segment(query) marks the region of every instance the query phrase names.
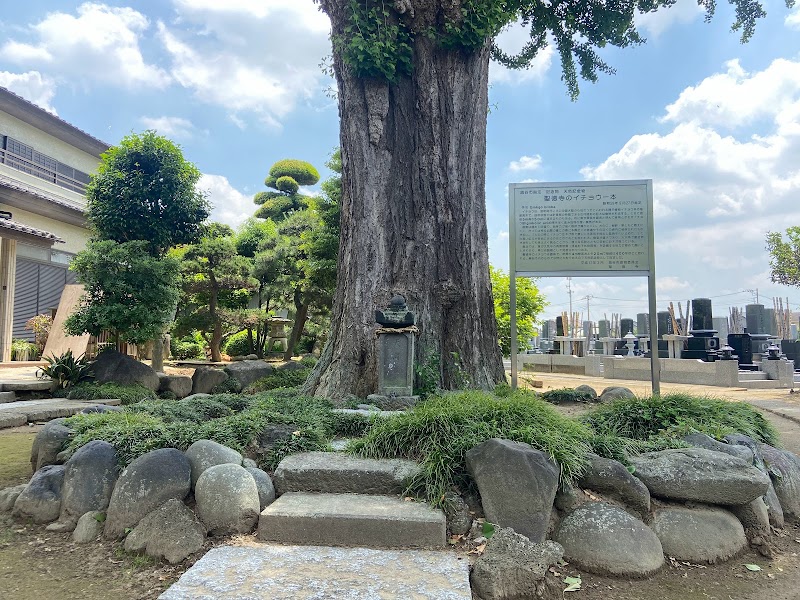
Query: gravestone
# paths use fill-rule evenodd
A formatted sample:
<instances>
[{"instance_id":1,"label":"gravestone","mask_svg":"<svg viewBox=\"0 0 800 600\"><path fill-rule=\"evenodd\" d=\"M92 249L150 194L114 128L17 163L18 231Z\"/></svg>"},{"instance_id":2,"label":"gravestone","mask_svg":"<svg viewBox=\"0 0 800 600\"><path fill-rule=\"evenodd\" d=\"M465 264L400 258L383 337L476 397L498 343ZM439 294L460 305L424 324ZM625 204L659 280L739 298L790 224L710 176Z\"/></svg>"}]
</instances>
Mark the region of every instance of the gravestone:
<instances>
[{"instance_id":1,"label":"gravestone","mask_svg":"<svg viewBox=\"0 0 800 600\"><path fill-rule=\"evenodd\" d=\"M699 359L705 361L714 361L720 348L719 337L715 336L717 332L713 327L712 301L708 298L694 298L691 303L693 328L690 332L691 336L687 341L687 348L682 354L682 358L691 359Z\"/></svg>"},{"instance_id":2,"label":"gravestone","mask_svg":"<svg viewBox=\"0 0 800 600\"><path fill-rule=\"evenodd\" d=\"M756 334L767 333L765 319L765 307L761 304L748 304L745 308L747 333Z\"/></svg>"},{"instance_id":3,"label":"gravestone","mask_svg":"<svg viewBox=\"0 0 800 600\"><path fill-rule=\"evenodd\" d=\"M777 327L775 315L775 310L772 308L764 308L764 325L765 327L763 333L766 333L773 337L777 335Z\"/></svg>"},{"instance_id":4,"label":"gravestone","mask_svg":"<svg viewBox=\"0 0 800 600\"><path fill-rule=\"evenodd\" d=\"M610 335L610 321L606 319L598 320L598 329L600 338L609 337Z\"/></svg>"},{"instance_id":5,"label":"gravestone","mask_svg":"<svg viewBox=\"0 0 800 600\"><path fill-rule=\"evenodd\" d=\"M419 398L413 395L413 385L414 335L416 331L414 314L407 309L405 298L397 294L391 301L387 309L375 311L375 319L380 327L377 332L378 340L378 391L367 397L367 401L384 410L397 410L413 406Z\"/></svg>"},{"instance_id":6,"label":"gravestone","mask_svg":"<svg viewBox=\"0 0 800 600\"><path fill-rule=\"evenodd\" d=\"M649 313L638 313L636 321L636 331L638 337L649 337Z\"/></svg>"}]
</instances>

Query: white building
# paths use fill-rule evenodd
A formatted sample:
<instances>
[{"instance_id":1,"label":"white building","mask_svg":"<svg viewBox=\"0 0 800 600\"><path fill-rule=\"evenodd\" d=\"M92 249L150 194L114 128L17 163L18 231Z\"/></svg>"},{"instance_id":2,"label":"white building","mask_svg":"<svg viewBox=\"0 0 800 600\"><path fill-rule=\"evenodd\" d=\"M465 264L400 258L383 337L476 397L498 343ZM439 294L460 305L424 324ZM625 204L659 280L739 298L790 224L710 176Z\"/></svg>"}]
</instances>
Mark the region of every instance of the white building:
<instances>
[{"instance_id":1,"label":"white building","mask_svg":"<svg viewBox=\"0 0 800 600\"><path fill-rule=\"evenodd\" d=\"M71 258L84 248L89 236L84 213L86 204L85 189L90 174L97 170L100 154L110 146L4 88L0 87L0 361L10 361L12 337L31 339L32 333L24 329L25 321L38 314L46 313L57 307L65 284L73 282L74 274L67 269Z\"/></svg>"}]
</instances>

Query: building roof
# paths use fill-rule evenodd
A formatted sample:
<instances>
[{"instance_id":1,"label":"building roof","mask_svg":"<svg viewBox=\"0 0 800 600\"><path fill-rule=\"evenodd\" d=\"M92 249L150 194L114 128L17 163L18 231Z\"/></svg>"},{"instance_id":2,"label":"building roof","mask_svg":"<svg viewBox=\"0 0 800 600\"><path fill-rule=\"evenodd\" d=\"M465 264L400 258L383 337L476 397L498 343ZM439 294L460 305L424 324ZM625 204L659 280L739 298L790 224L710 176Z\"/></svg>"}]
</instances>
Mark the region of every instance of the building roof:
<instances>
[{"instance_id":1,"label":"building roof","mask_svg":"<svg viewBox=\"0 0 800 600\"><path fill-rule=\"evenodd\" d=\"M0 188L5 188L16 191L25 193L56 204L67 209L78 212L82 214L85 212L85 207L58 195L45 189L35 187L9 177L0 173Z\"/></svg>"},{"instance_id":2,"label":"building roof","mask_svg":"<svg viewBox=\"0 0 800 600\"><path fill-rule=\"evenodd\" d=\"M52 243L64 243L64 240L49 232L31 227L10 219L0 218L0 237L4 237L9 232L13 232L20 236L24 237L31 236L36 238L40 238L44 241Z\"/></svg>"},{"instance_id":3,"label":"building roof","mask_svg":"<svg viewBox=\"0 0 800 600\"><path fill-rule=\"evenodd\" d=\"M26 123L33 126L66 143L87 153L97 157L108 149L110 145L84 131L5 88L0 86L0 111L5 112Z\"/></svg>"},{"instance_id":4,"label":"building roof","mask_svg":"<svg viewBox=\"0 0 800 600\"><path fill-rule=\"evenodd\" d=\"M28 211L64 222L82 227L86 227L85 207L69 199L48 190L36 187L0 174L0 202L17 209Z\"/></svg>"}]
</instances>

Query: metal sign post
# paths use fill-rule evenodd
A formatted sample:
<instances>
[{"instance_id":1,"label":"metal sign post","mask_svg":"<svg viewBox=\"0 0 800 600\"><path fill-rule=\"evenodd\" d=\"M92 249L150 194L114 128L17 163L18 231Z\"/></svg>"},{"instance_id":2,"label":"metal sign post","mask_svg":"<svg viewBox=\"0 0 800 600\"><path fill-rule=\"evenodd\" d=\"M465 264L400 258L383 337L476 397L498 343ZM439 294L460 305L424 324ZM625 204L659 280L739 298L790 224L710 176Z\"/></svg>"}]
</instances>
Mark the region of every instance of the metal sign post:
<instances>
[{"instance_id":1,"label":"metal sign post","mask_svg":"<svg viewBox=\"0 0 800 600\"><path fill-rule=\"evenodd\" d=\"M647 276L648 280L651 375L653 394L660 394L660 365L658 361L653 218L653 197L652 180L624 180L620 181L565 182L541 182L509 185L511 370L513 388L518 386L518 348L516 314L516 276L535 277Z\"/></svg>"}]
</instances>

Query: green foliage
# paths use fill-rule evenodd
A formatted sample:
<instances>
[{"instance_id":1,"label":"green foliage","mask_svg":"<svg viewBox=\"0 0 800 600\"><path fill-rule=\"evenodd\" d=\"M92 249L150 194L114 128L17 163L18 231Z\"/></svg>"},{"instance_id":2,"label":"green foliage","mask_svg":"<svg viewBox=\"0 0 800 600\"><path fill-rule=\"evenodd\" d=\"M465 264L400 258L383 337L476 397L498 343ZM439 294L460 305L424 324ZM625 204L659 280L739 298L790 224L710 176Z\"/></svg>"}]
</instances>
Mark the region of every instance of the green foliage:
<instances>
[{"instance_id":1,"label":"green foliage","mask_svg":"<svg viewBox=\"0 0 800 600\"><path fill-rule=\"evenodd\" d=\"M245 356L255 352L255 351L252 347L250 336L248 335L248 331L244 330L234 334L228 337L223 348L224 352L230 356Z\"/></svg>"},{"instance_id":2,"label":"green foliage","mask_svg":"<svg viewBox=\"0 0 800 600\"><path fill-rule=\"evenodd\" d=\"M362 456L372 458L400 457L418 461L422 467L420 477L409 484L409 491L422 497L437 506L441 505L445 494L454 485L465 487L470 482L465 463L465 453L475 446L491 438L500 438L527 443L553 457L562 466L561 478L567 481L575 480L584 467L589 446L586 441L590 436L589 428L557 413L554 408L529 393L517 392L504 399L485 392L459 392L433 397L417 405L414 411L376 422L363 439L355 442L352 450Z\"/></svg>"},{"instance_id":3,"label":"green foliage","mask_svg":"<svg viewBox=\"0 0 800 600\"><path fill-rule=\"evenodd\" d=\"M195 189L201 173L195 166L185 160L179 148L167 139L151 131L127 136L116 146L103 153L97 175L93 176L87 188L87 218L97 238L111 240L121 243L136 240L147 240L151 254L160 254L172 246L193 242L200 230L200 224L209 216L209 207L202 193Z\"/></svg>"},{"instance_id":4,"label":"green foliage","mask_svg":"<svg viewBox=\"0 0 800 600\"><path fill-rule=\"evenodd\" d=\"M241 391L241 387L239 383L235 378L229 378L214 386L211 391L212 394L224 394L237 393Z\"/></svg>"},{"instance_id":5,"label":"green foliage","mask_svg":"<svg viewBox=\"0 0 800 600\"><path fill-rule=\"evenodd\" d=\"M43 379L50 378L53 383L54 389L65 389L77 384L94 378L91 365L85 356L74 357L71 350L57 357L53 356L43 358L49 364L44 367L40 367L37 371L38 376Z\"/></svg>"},{"instance_id":6,"label":"green foliage","mask_svg":"<svg viewBox=\"0 0 800 600\"><path fill-rule=\"evenodd\" d=\"M178 262L172 257L155 257L150 254L148 243L144 241L134 241L119 243L109 240L91 241L73 260L70 267L77 275L78 282L84 285L85 291L81 305L66 321L65 330L72 335L87 333L98 336L105 331L113 331L126 342L138 344L144 343L160 335L171 320L173 311L179 297L178 282Z\"/></svg>"},{"instance_id":7,"label":"green foliage","mask_svg":"<svg viewBox=\"0 0 800 600\"><path fill-rule=\"evenodd\" d=\"M593 402L594 399L590 392L583 392L570 388L559 389L549 390L540 394L540 396L543 400L552 404L557 404L582 402L584 403Z\"/></svg>"},{"instance_id":8,"label":"green foliage","mask_svg":"<svg viewBox=\"0 0 800 600\"><path fill-rule=\"evenodd\" d=\"M422 363L415 363L414 367L415 379L414 394L420 396L423 400L439 392L439 386L441 379L441 356L437 353L428 353Z\"/></svg>"},{"instance_id":9,"label":"green foliage","mask_svg":"<svg viewBox=\"0 0 800 600\"><path fill-rule=\"evenodd\" d=\"M534 335L536 318L548 304L532 280L528 278L518 277L516 281L516 304L518 351L523 353L528 347L528 340ZM496 269L490 265L490 276L494 301L495 316L497 322L499 342L504 356L509 356L511 351L510 306L510 276L500 269Z\"/></svg>"},{"instance_id":10,"label":"green foliage","mask_svg":"<svg viewBox=\"0 0 800 600\"><path fill-rule=\"evenodd\" d=\"M382 417L375 415L366 415L359 413L333 413L331 429L334 437L354 438L361 437Z\"/></svg>"},{"instance_id":11,"label":"green foliage","mask_svg":"<svg viewBox=\"0 0 800 600\"><path fill-rule=\"evenodd\" d=\"M38 354L41 355L43 353L45 345L51 329L53 320L51 315L47 314L39 314L29 319L25 324L25 329L33 332L34 336L34 342L37 346L39 350Z\"/></svg>"},{"instance_id":12,"label":"green foliage","mask_svg":"<svg viewBox=\"0 0 800 600\"><path fill-rule=\"evenodd\" d=\"M704 433L716 439L720 439L730 433L739 433L749 436L758 441L773 445L778 445L778 434L769 422L755 409L745 403L728 401L706 397L696 397L685 394L670 394L640 399L621 399L599 407L584 417L584 422L594 430L597 435L609 434L640 441L667 444L669 439L676 440L692 432Z\"/></svg>"},{"instance_id":13,"label":"green foliage","mask_svg":"<svg viewBox=\"0 0 800 600\"><path fill-rule=\"evenodd\" d=\"M378 0L350 0L342 33L333 36L334 50L358 77L383 79L392 82L411 73L416 37L424 37L449 50L474 53L489 47L493 59L510 68L521 69L529 67L539 52L553 42L561 59L563 79L573 99L578 95L578 76L594 83L600 73L613 73L613 69L601 59L596 50L610 46L622 48L645 42L636 29L634 19L636 13L650 13L673 6L675 0L623 0L609 4L582 0L571 3L544 3L537 0L461 0L457 2L437 2L415 12L404 2L389 3ZM741 42L747 42L753 34L756 21L767 14L758 0L730 0L737 10L732 30L741 32ZM529 28L529 40L517 54L509 55L498 47L495 40L503 28L518 21ZM708 20L714 15L716 4L713 0L700 0ZM788 8L794 5L794 0L785 0Z\"/></svg>"},{"instance_id":14,"label":"green foliage","mask_svg":"<svg viewBox=\"0 0 800 600\"><path fill-rule=\"evenodd\" d=\"M39 357L40 350L38 345L32 342L26 340L14 339L11 345L11 361L20 361L35 360Z\"/></svg>"},{"instance_id":15,"label":"green foliage","mask_svg":"<svg viewBox=\"0 0 800 600\"><path fill-rule=\"evenodd\" d=\"M289 194L294 194L298 192L300 187L297 181L291 177L287 176L282 176L277 179L275 183L275 187L280 191Z\"/></svg>"},{"instance_id":16,"label":"green foliage","mask_svg":"<svg viewBox=\"0 0 800 600\"><path fill-rule=\"evenodd\" d=\"M102 383L90 382L92 383L81 383L70 388L66 394L66 398L77 400L87 400L91 401L96 400L119 399L122 405L129 405L149 400L155 400L157 397L153 391L139 384L127 385L109 382L100 384Z\"/></svg>"},{"instance_id":17,"label":"green foliage","mask_svg":"<svg viewBox=\"0 0 800 600\"><path fill-rule=\"evenodd\" d=\"M255 394L269 390L280 388L294 388L303 385L312 369L304 368L306 369L288 370L275 370L268 375L258 380L247 387L243 392L247 394Z\"/></svg>"},{"instance_id":18,"label":"green foliage","mask_svg":"<svg viewBox=\"0 0 800 600\"><path fill-rule=\"evenodd\" d=\"M408 27L389 3L378 0L350 0L349 11L350 18L343 35L333 35L333 47L341 53L345 61L358 77L383 79L394 82L401 76L411 75L413 55L412 35Z\"/></svg>"},{"instance_id":19,"label":"green foliage","mask_svg":"<svg viewBox=\"0 0 800 600\"><path fill-rule=\"evenodd\" d=\"M172 447L184 450L196 440L210 439L244 453L252 440L269 424L287 424L297 428L290 440L276 445L269 454L261 459L262 468L273 470L286 455L296 452L325 449L333 432L332 405L324 399L271 394L250 397L223 395L178 402L151 401L133 405L120 412L77 415L68 419L67 424L75 433L67 448L71 454L90 441L97 439L107 441L116 447L122 467L139 456L157 448Z\"/></svg>"},{"instance_id":20,"label":"green foliage","mask_svg":"<svg viewBox=\"0 0 800 600\"><path fill-rule=\"evenodd\" d=\"M303 356L299 362L309 369L313 369L316 365L319 360L313 356Z\"/></svg>"},{"instance_id":21,"label":"green foliage","mask_svg":"<svg viewBox=\"0 0 800 600\"><path fill-rule=\"evenodd\" d=\"M298 185L314 185L319 181L320 177L319 172L309 163L305 161L293 159L285 159L275 162L270 169L269 174L270 178L275 178L277 188L277 183L281 178L286 177L293 179ZM274 186L267 184L269 188Z\"/></svg>"},{"instance_id":22,"label":"green foliage","mask_svg":"<svg viewBox=\"0 0 800 600\"><path fill-rule=\"evenodd\" d=\"M788 286L800 286L800 227L794 226L786 229L786 241L779 232L769 232L766 239L770 260L771 280L775 283Z\"/></svg>"},{"instance_id":23,"label":"green foliage","mask_svg":"<svg viewBox=\"0 0 800 600\"><path fill-rule=\"evenodd\" d=\"M174 359L183 360L205 359L204 344L204 340L198 332L197 335L188 335L181 338L173 337L170 341L170 353Z\"/></svg>"}]
</instances>

